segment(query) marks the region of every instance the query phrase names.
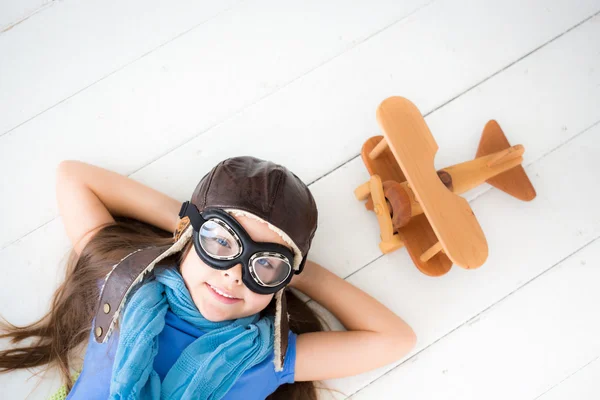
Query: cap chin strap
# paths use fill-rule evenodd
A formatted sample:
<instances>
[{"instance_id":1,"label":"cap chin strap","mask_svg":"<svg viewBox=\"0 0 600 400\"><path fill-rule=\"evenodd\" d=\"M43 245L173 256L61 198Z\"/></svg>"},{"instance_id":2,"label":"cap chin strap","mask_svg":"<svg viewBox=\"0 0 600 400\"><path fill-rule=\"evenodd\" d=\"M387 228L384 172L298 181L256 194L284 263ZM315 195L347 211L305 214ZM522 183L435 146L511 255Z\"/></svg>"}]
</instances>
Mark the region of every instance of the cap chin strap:
<instances>
[{"instance_id":1,"label":"cap chin strap","mask_svg":"<svg viewBox=\"0 0 600 400\"><path fill-rule=\"evenodd\" d=\"M275 294L276 302L275 324L274 331L275 336L274 339L274 361L275 371L279 372L283 370L283 366L288 345L289 325L289 316L287 312L287 305L285 291L285 287Z\"/></svg>"}]
</instances>

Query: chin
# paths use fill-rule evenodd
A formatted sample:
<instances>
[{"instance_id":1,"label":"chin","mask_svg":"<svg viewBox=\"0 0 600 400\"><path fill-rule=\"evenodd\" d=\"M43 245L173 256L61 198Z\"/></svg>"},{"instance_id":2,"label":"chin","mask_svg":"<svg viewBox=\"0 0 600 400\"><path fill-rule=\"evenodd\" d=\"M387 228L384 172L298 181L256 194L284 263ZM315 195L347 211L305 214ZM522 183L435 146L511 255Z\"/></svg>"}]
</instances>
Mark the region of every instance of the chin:
<instances>
[{"instance_id":1,"label":"chin","mask_svg":"<svg viewBox=\"0 0 600 400\"><path fill-rule=\"evenodd\" d=\"M219 317L215 317L210 315L204 315L203 313L203 315L208 321L213 322L222 322L228 320L228 318Z\"/></svg>"},{"instance_id":2,"label":"chin","mask_svg":"<svg viewBox=\"0 0 600 400\"><path fill-rule=\"evenodd\" d=\"M222 309L217 305L210 304L210 300L204 302L201 307L197 304L198 308L203 317L212 322L220 322L234 319L238 318L231 314L231 312L228 312Z\"/></svg>"}]
</instances>

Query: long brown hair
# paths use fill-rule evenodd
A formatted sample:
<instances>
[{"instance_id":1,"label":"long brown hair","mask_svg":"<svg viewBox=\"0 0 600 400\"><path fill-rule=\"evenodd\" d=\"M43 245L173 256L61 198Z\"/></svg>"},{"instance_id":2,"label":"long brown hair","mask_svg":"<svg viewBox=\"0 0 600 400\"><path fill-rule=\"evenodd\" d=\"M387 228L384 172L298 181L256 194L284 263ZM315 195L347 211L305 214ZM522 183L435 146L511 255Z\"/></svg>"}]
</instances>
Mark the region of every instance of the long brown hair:
<instances>
[{"instance_id":1,"label":"long brown hair","mask_svg":"<svg viewBox=\"0 0 600 400\"><path fill-rule=\"evenodd\" d=\"M67 261L65 279L55 292L49 312L38 321L26 326L19 327L6 322L0 324L0 338L7 338L16 344L28 339L34 339L31 344L0 351L0 373L25 368L31 368L41 366L58 367L63 381L70 392L72 386L71 373L75 368L74 353L84 345L90 334L92 319L96 309L100 288L98 283L102 281L112 266L132 251L146 246L165 246L173 242L173 235L150 225L135 220L119 217L116 222L100 229L88 243L79 256L72 250ZM290 329L296 333L314 332L323 330L321 324L310 308L290 291L287 291L288 312L290 316ZM317 400L316 389L313 382L297 382L283 385L266 399L272 400L287 399ZM191 240L180 253L180 262L192 246ZM185 228L185 224L180 224L176 236ZM273 301L265 311L266 312L274 306Z\"/></svg>"}]
</instances>

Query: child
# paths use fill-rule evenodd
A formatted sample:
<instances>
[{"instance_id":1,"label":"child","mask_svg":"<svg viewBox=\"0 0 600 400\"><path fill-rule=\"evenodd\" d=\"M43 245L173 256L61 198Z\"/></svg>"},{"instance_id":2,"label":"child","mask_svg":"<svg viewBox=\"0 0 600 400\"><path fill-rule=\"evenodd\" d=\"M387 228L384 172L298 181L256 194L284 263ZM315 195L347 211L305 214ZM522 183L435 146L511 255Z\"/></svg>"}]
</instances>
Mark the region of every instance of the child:
<instances>
[{"instance_id":1,"label":"child","mask_svg":"<svg viewBox=\"0 0 600 400\"><path fill-rule=\"evenodd\" d=\"M0 351L0 372L54 363L61 369L71 399L317 399L314 381L354 375L386 365L404 356L416 344L413 330L401 319L365 293L306 258L317 226L317 208L308 187L295 175L280 165L251 157L237 157L222 161L200 180L189 202L183 203L118 174L79 162L65 161L59 165L57 176L57 197L60 214L74 249L64 282L57 291L49 314L28 327L9 327L2 336L17 342L29 337L39 338L32 345ZM288 290L289 286L301 291L331 311L349 331L324 333L311 310ZM83 368L74 385L70 379L73 353L89 337ZM173 237L166 236L160 229L174 233Z\"/></svg>"}]
</instances>

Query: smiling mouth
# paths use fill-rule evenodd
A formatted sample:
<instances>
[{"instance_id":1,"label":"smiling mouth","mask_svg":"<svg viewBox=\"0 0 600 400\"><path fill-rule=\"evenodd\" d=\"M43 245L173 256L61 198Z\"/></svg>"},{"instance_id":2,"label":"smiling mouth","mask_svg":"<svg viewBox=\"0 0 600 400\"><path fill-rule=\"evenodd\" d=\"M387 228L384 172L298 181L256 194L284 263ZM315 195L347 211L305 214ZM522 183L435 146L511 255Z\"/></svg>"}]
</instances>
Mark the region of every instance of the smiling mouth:
<instances>
[{"instance_id":1,"label":"smiling mouth","mask_svg":"<svg viewBox=\"0 0 600 400\"><path fill-rule=\"evenodd\" d=\"M224 303L229 304L235 303L242 300L238 298L232 296L213 286L208 283L205 283L210 290L217 299Z\"/></svg>"}]
</instances>

